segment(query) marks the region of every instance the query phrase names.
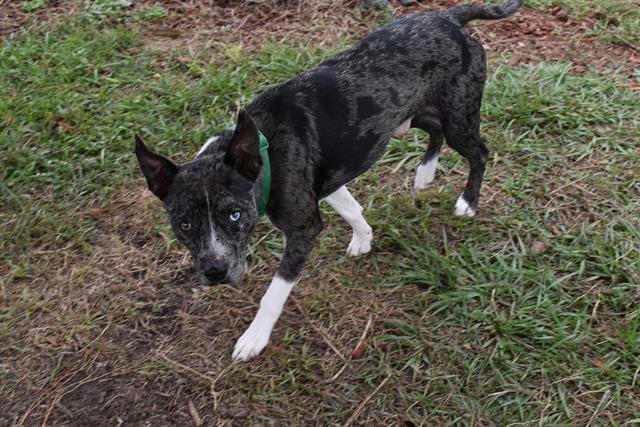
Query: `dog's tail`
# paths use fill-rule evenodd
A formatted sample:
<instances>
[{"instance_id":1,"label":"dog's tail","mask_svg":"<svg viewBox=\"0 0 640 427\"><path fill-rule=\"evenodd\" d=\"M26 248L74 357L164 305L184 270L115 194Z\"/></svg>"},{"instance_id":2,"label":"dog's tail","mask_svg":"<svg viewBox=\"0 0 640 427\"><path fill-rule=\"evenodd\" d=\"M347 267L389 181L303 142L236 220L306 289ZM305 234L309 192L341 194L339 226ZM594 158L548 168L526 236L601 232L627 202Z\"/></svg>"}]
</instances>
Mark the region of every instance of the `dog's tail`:
<instances>
[{"instance_id":1,"label":"dog's tail","mask_svg":"<svg viewBox=\"0 0 640 427\"><path fill-rule=\"evenodd\" d=\"M505 18L515 13L522 7L524 0L507 0L499 5L487 5L475 3L460 5L449 10L449 13L459 21L462 26L464 26L468 22L475 19L481 19L492 20Z\"/></svg>"}]
</instances>

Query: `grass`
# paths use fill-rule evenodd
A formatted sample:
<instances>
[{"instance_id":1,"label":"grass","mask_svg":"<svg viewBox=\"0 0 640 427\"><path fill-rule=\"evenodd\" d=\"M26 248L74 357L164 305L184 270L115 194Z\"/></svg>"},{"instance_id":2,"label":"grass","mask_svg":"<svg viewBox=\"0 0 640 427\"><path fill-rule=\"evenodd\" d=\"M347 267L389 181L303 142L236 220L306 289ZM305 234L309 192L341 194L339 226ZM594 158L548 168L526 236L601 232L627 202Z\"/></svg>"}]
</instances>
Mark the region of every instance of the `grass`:
<instances>
[{"instance_id":1,"label":"grass","mask_svg":"<svg viewBox=\"0 0 640 427\"><path fill-rule=\"evenodd\" d=\"M589 17L594 21L593 34L597 35L610 42L617 43L623 42L637 45L640 41L640 12L635 1L631 0L526 0L525 6L545 11L549 11L552 7L560 6L568 12L571 18L583 19Z\"/></svg>"},{"instance_id":2,"label":"grass","mask_svg":"<svg viewBox=\"0 0 640 427\"><path fill-rule=\"evenodd\" d=\"M371 425L387 424L630 425L640 412L638 389L640 358L640 170L638 96L613 75L575 74L564 64L536 64L516 68L492 61L483 110L483 134L492 151L478 218L456 219L450 214L468 168L456 153L445 151L433 186L417 196L410 192L412 173L424 150L423 134L392 141L381 163L351 186L375 232L375 252L357 261L342 255L348 241L348 229L333 211L324 209L327 226L312 259L282 317L266 354L250 364L229 365L231 348L252 315L282 250L282 238L266 225L261 226L250 251L250 275L243 286L204 289L194 285L185 253L170 233L158 205L147 194L131 153L133 132L139 132L160 152L185 162L214 131L230 125L237 109L265 87L306 69L332 52L295 45L268 45L249 57L233 45L212 62L195 53L146 51L132 29L83 19L27 31L0 44L0 157L2 244L0 335L0 423L15 424L24 414L29 422L69 423L73 418L96 424L128 423L181 424L191 423L190 401L204 421L319 423L347 421L378 385L384 383L357 419ZM369 317L374 320L363 359L344 362L356 344Z\"/></svg>"}]
</instances>

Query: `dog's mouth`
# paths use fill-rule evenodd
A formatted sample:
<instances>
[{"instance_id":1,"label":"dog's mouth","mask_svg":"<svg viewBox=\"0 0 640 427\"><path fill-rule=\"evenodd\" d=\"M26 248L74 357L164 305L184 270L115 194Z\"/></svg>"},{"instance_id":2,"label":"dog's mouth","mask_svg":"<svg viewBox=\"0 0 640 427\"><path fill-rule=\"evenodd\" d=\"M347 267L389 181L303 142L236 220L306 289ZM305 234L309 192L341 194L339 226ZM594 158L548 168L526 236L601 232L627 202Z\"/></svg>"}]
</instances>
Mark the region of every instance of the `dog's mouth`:
<instances>
[{"instance_id":1,"label":"dog's mouth","mask_svg":"<svg viewBox=\"0 0 640 427\"><path fill-rule=\"evenodd\" d=\"M244 275L244 268L237 268L231 269L226 272L222 274L216 274L206 273L200 268L198 268L198 279L202 285L211 287L224 284L233 284L237 283L241 281Z\"/></svg>"},{"instance_id":2,"label":"dog's mouth","mask_svg":"<svg viewBox=\"0 0 640 427\"><path fill-rule=\"evenodd\" d=\"M224 278L219 280L212 280L208 278L201 274L200 278L200 282L202 285L212 287L218 285L226 284L230 284L231 283L228 279Z\"/></svg>"}]
</instances>

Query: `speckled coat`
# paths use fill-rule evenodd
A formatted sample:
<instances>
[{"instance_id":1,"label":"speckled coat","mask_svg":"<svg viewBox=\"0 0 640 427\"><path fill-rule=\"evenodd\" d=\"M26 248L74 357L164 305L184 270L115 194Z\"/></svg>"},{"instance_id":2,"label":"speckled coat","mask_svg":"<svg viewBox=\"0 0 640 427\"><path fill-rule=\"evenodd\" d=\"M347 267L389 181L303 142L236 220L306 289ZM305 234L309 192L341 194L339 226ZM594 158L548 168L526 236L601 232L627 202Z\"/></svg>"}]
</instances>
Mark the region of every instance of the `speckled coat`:
<instances>
[{"instance_id":1,"label":"speckled coat","mask_svg":"<svg viewBox=\"0 0 640 427\"><path fill-rule=\"evenodd\" d=\"M485 55L481 44L462 28L470 20L503 18L515 12L523 4L523 0L509 0L498 6L471 4L458 6L443 12L418 13L402 17L372 33L349 49L284 83L265 90L240 114L236 132L224 131L192 162L180 166L150 151L139 140L136 152L150 189L163 200L177 236L194 254L197 272L206 267L207 259L225 258L226 281L237 281L242 278L248 239L258 219L255 206L261 190L262 164L258 149L258 128L270 142L272 188L266 212L271 222L286 235L286 250L277 274L291 282L298 276L322 227L318 202L371 167L381 156L395 129L410 118L412 126L425 130L431 136L424 162L437 155L444 140L470 162L470 175L463 196L468 206L476 207L488 152L479 135L480 108L485 78ZM230 212L242 214L236 222L225 221ZM216 230L215 241L209 236Z\"/></svg>"}]
</instances>

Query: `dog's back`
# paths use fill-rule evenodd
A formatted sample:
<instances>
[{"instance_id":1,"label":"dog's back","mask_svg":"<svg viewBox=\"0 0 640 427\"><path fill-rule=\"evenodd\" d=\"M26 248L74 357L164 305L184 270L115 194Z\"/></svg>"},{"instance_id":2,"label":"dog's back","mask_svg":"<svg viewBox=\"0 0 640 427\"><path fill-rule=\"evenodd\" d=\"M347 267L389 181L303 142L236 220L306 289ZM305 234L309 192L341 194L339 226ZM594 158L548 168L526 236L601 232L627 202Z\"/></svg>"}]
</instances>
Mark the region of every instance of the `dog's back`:
<instances>
[{"instance_id":1,"label":"dog's back","mask_svg":"<svg viewBox=\"0 0 640 427\"><path fill-rule=\"evenodd\" d=\"M480 103L485 76L485 61L483 47L463 29L464 24L475 18L495 19L504 17L516 11L523 0L511 0L500 6L463 5L441 12L416 13L402 17L372 33L347 50L321 63L309 71L263 93L248 109L250 115L259 117L267 111L274 116L267 121L288 124L287 141L297 140L312 151L307 154L318 163L315 172L316 190L321 197L329 194L342 185L364 172L381 156L386 144L397 128L409 118L415 117L414 125L427 131L440 127L444 111L459 109L459 102Z\"/></svg>"}]
</instances>

